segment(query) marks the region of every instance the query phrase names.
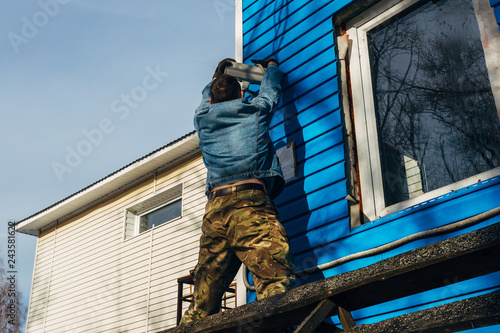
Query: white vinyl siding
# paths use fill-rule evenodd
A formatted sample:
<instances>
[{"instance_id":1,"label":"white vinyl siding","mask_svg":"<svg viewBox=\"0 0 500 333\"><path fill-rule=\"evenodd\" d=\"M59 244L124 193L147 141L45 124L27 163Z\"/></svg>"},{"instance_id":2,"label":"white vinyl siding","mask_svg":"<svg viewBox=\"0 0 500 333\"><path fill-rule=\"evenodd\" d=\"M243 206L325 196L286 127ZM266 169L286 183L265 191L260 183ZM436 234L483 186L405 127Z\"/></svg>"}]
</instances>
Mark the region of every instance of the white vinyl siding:
<instances>
[{"instance_id":1,"label":"white vinyl siding","mask_svg":"<svg viewBox=\"0 0 500 333\"><path fill-rule=\"evenodd\" d=\"M37 293L31 292L29 310L29 317L30 325L34 331L41 332L43 331L45 308L49 289L54 245L54 227L50 228L44 233L40 235L37 243L36 264L32 284L32 291L36 289Z\"/></svg>"},{"instance_id":2,"label":"white vinyl siding","mask_svg":"<svg viewBox=\"0 0 500 333\"><path fill-rule=\"evenodd\" d=\"M67 221L60 222L41 233L38 246L27 328L27 332L156 332L176 325L177 289L177 278L187 275L196 263L198 251L201 222L206 201L204 193L206 171L200 155L162 173L151 179ZM124 241L124 209L183 182L183 217L156 227Z\"/></svg>"},{"instance_id":3,"label":"white vinyl siding","mask_svg":"<svg viewBox=\"0 0 500 333\"><path fill-rule=\"evenodd\" d=\"M148 213L161 207L168 206L174 202L178 202L177 207L180 205L180 214L173 218L168 219L168 221L162 221L157 226L174 219L182 216L182 183L160 192L156 191L156 193L143 201L135 204L125 210L124 225L124 239L127 239L150 229L147 222L145 226L142 226L142 222L139 221L144 213Z\"/></svg>"}]
</instances>

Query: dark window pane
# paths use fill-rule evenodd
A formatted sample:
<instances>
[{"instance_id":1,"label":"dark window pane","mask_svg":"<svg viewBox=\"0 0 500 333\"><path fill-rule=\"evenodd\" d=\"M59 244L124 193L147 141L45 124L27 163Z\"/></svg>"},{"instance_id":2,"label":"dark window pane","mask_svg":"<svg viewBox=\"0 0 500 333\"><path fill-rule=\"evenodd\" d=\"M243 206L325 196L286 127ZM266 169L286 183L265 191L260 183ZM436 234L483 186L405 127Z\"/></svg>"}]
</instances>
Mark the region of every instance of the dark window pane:
<instances>
[{"instance_id":1,"label":"dark window pane","mask_svg":"<svg viewBox=\"0 0 500 333\"><path fill-rule=\"evenodd\" d=\"M368 32L368 39L377 121L386 206L394 204L494 168L500 166L500 136L498 115L491 90L478 27L471 0L443 0L435 2L428 2L417 8L413 8Z\"/></svg>"},{"instance_id":2,"label":"dark window pane","mask_svg":"<svg viewBox=\"0 0 500 333\"><path fill-rule=\"evenodd\" d=\"M140 217L140 232L151 229L153 226L157 226L164 223L181 216L182 206L182 202L180 198L173 202L150 213L144 215Z\"/></svg>"}]
</instances>

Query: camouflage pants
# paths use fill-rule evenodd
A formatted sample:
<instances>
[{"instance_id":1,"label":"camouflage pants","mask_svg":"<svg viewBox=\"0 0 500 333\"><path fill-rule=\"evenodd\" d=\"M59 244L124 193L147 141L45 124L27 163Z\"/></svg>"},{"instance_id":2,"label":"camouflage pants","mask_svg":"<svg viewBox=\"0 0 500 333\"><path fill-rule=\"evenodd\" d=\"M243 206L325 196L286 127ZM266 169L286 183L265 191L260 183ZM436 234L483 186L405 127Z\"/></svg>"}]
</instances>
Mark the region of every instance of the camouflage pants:
<instances>
[{"instance_id":1,"label":"camouflage pants","mask_svg":"<svg viewBox=\"0 0 500 333\"><path fill-rule=\"evenodd\" d=\"M181 324L219 312L221 297L233 280L242 262L252 273L257 293L257 298L260 299L288 291L295 280L294 271L294 261L290 251L288 238L284 229L278 220L278 212L274 204L263 191L256 190L246 190L235 193L210 199L206 206L206 212L203 220L198 263L193 273L195 282L194 293L194 300L182 318Z\"/></svg>"}]
</instances>

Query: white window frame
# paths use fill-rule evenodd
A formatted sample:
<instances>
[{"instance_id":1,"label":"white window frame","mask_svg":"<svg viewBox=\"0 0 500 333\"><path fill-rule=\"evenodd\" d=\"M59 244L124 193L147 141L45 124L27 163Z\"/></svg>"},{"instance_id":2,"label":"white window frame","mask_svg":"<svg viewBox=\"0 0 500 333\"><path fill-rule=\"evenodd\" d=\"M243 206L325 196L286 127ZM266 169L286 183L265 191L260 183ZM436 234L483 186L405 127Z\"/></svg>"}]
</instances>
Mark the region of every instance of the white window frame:
<instances>
[{"instance_id":1,"label":"white window frame","mask_svg":"<svg viewBox=\"0 0 500 333\"><path fill-rule=\"evenodd\" d=\"M176 220L182 218L184 214L183 199L183 183L180 183L165 190L151 195L141 201L140 202L126 208L124 214L124 241L138 235L146 233L146 232ZM181 199L181 211L180 215L170 220L164 222L149 229L140 232L140 218L145 215L149 214Z\"/></svg>"},{"instance_id":2,"label":"white window frame","mask_svg":"<svg viewBox=\"0 0 500 333\"><path fill-rule=\"evenodd\" d=\"M500 174L500 167L487 171L423 194L417 197L386 207L385 202L375 112L375 104L372 91L371 73L367 41L367 32L409 7L423 0L387 0L378 3L346 23L346 32L348 36L350 48L349 53L350 75L354 124L356 131L356 143L363 214L370 221L417 204L480 181L491 178ZM490 43L494 43L495 47L490 47L484 51L492 89L497 106L500 110L500 72L498 64L500 57L500 36L493 11L486 0L473 0L482 39L489 30L488 38Z\"/></svg>"},{"instance_id":3,"label":"white window frame","mask_svg":"<svg viewBox=\"0 0 500 333\"><path fill-rule=\"evenodd\" d=\"M136 221L135 222L135 226L136 230L135 235L139 234L148 230L150 229L148 229L141 232L140 229L140 221L143 216L147 215L163 208L175 202L180 201L181 201L181 214L178 216L169 220L165 221L158 225L153 225L152 229L153 228L154 228L165 223L172 221L180 217L182 217L182 195L180 194L171 199L159 205L145 211L135 216Z\"/></svg>"}]
</instances>

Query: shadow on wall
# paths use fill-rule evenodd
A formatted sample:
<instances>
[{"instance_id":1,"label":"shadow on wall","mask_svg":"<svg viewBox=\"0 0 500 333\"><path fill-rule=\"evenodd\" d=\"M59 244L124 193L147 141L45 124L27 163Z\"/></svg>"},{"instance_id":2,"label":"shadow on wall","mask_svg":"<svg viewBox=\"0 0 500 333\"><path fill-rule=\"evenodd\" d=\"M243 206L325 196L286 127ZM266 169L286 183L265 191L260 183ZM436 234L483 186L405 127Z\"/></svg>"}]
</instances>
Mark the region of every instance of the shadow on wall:
<instances>
[{"instance_id":1,"label":"shadow on wall","mask_svg":"<svg viewBox=\"0 0 500 333\"><path fill-rule=\"evenodd\" d=\"M299 255L294 250L294 243L300 242L301 255L299 260L296 256L296 272L309 268L318 266L318 259L313 250L306 232L307 232L311 215L311 211L307 199L305 189L304 169L297 171L297 178L293 181L293 198L298 198L293 200L294 211L299 213L292 217L295 219L300 215L300 222L294 225L293 236L290 237L291 247L295 255ZM305 144L303 129L298 118L298 110L295 103L296 96L301 94L296 92L296 85L289 81L289 77L285 74L282 83L282 93L283 121L286 140L291 141L293 140L296 148L303 147L303 149L295 149L297 164L301 163L303 165L307 154ZM287 0L275 1L274 8L274 20L275 34L277 37L273 42L273 53L280 55L286 31L290 29L287 25L288 21L286 18L290 16L288 2ZM298 277L294 286L295 288L309 282L324 278L322 272L311 275ZM278 143L277 150L282 146L289 143L283 140ZM282 223L287 230L287 220L283 220ZM289 58L289 55L283 54L280 58Z\"/></svg>"},{"instance_id":2,"label":"shadow on wall","mask_svg":"<svg viewBox=\"0 0 500 333\"><path fill-rule=\"evenodd\" d=\"M296 257L296 270L297 271L318 266L318 259L306 234L309 224L311 213L305 190L304 170L298 169L297 178L290 181L284 191L276 201L281 214L281 222L289 234L292 251ZM280 128L280 138L274 138L275 148L279 149L287 145L290 141L294 141L296 147L302 147L296 150L296 161L303 165L306 153L303 130L298 118L298 110L295 103L295 99L297 95L295 86L286 75L282 80L282 101L274 117L284 117L278 121L272 121ZM270 44L266 45L258 52L252 53L264 54L268 57L276 57L280 62L280 69L285 70L291 66L286 64L286 59L290 57L282 51L286 32L289 28L285 18L289 16L287 1L274 1L273 10L273 30L275 38ZM324 274L320 272L298 278L294 286L295 288L309 282L324 278ZM255 292L248 292L247 297L248 303L256 300ZM284 206L293 205L293 214L287 214ZM300 248L300 253L296 253L293 248ZM250 284L253 284L250 274L248 272ZM293 226L286 224L293 219ZM293 246L299 242L301 246ZM263 16L263 12L257 15ZM264 53L264 49L270 50ZM271 12L268 7L267 13ZM301 259L297 258L299 254Z\"/></svg>"},{"instance_id":3,"label":"shadow on wall","mask_svg":"<svg viewBox=\"0 0 500 333\"><path fill-rule=\"evenodd\" d=\"M290 217L295 220L299 217L300 223L294 223L293 234L290 239L293 252L295 243L300 243L301 253L300 259L296 259L296 271L298 272L308 268L312 268L318 266L318 259L313 250L312 246L306 233L308 230L311 213L305 190L305 182L303 166L298 172L298 176L296 180L292 181L293 185L293 204L295 215ZM299 122L297 115L298 111L295 105L295 87L291 85L286 76L282 82L284 89L283 94L284 116L284 128L286 136L290 141L292 137L296 147L302 147L305 149L296 149L296 161L302 165L305 160L306 151L302 126ZM317 273L313 275L302 276L298 278L295 287L302 285L309 282L324 278L323 273ZM287 227L287 219L282 221L286 229ZM279 144L285 145L283 141ZM300 253L294 253L296 256Z\"/></svg>"}]
</instances>

